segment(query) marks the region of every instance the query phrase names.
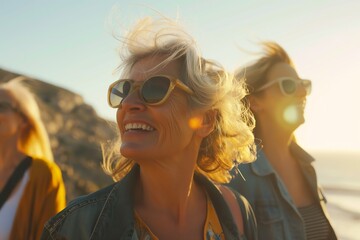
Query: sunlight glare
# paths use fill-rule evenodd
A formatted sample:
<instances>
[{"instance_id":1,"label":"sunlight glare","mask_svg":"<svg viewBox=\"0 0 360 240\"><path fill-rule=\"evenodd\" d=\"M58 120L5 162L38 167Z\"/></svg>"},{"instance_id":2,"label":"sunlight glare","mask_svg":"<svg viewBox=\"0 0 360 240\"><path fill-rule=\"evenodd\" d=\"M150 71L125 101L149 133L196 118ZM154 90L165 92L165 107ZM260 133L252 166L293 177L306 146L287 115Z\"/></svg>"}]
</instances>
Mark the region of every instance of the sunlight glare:
<instances>
[{"instance_id":1,"label":"sunlight glare","mask_svg":"<svg viewBox=\"0 0 360 240\"><path fill-rule=\"evenodd\" d=\"M196 117L194 117L189 120L189 124L190 128L194 129L198 129L201 125L201 121L200 118Z\"/></svg>"},{"instance_id":2,"label":"sunlight glare","mask_svg":"<svg viewBox=\"0 0 360 240\"><path fill-rule=\"evenodd\" d=\"M299 117L298 111L296 106L292 105L290 105L284 110L283 117L286 122L292 124L296 123L298 121Z\"/></svg>"}]
</instances>

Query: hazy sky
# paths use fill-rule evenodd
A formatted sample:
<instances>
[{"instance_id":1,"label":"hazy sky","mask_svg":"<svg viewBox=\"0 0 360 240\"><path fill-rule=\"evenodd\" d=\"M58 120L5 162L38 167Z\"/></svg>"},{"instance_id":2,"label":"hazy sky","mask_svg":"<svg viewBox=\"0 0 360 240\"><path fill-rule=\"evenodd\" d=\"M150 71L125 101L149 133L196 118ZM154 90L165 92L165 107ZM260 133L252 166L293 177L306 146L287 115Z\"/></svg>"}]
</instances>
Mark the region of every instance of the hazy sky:
<instances>
[{"instance_id":1,"label":"hazy sky","mask_svg":"<svg viewBox=\"0 0 360 240\"><path fill-rule=\"evenodd\" d=\"M204 56L219 61L230 71L256 58L253 54L246 53L244 49L251 52L261 51L256 42L264 40L276 41L285 48L295 63L299 76L313 80L313 93L308 99L306 114L306 123L297 130L298 141L308 149L336 149L360 150L360 1L332 0L275 1L203 0L149 1L75 0L49 1L41 0L23 1L13 0L0 0L0 68L28 75L68 89L83 96L86 102L94 107L100 116L115 120L115 112L106 105L107 86L118 77L113 71L119 63L117 51L118 43L112 34L122 32L138 18L149 14L154 15L152 8L169 17L176 17L196 39Z\"/></svg>"}]
</instances>

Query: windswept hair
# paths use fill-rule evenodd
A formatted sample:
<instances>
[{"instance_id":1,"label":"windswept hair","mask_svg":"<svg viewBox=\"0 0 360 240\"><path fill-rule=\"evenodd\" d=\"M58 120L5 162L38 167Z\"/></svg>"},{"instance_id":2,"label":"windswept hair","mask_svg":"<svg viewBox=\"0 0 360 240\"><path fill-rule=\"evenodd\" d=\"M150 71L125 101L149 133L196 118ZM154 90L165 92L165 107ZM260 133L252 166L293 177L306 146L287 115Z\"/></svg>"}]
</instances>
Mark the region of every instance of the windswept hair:
<instances>
[{"instance_id":1,"label":"windswept hair","mask_svg":"<svg viewBox=\"0 0 360 240\"><path fill-rule=\"evenodd\" d=\"M263 48L263 52L262 56L257 60L249 65L245 67L240 68L235 71L235 75L237 79L241 79L245 78L246 83L249 90L250 94L263 86L266 82L266 76L270 69L276 64L280 62L286 63L293 67L295 66L285 50L278 44L274 42L267 41L261 43Z\"/></svg>"},{"instance_id":2,"label":"windswept hair","mask_svg":"<svg viewBox=\"0 0 360 240\"><path fill-rule=\"evenodd\" d=\"M53 155L51 150L49 138L40 115L39 108L34 96L23 84L24 76L20 76L13 79L6 83L0 84L0 90L3 90L9 93L15 99L16 105L17 110L23 117L27 123L27 128L21 133L18 145L19 150L25 154L32 157L50 161L53 161Z\"/></svg>"},{"instance_id":3,"label":"windswept hair","mask_svg":"<svg viewBox=\"0 0 360 240\"><path fill-rule=\"evenodd\" d=\"M160 55L166 56L165 60L152 70L162 67L175 60L179 61L181 65L181 74L180 79L196 93L188 96L190 104L193 109L199 108L216 112L216 118L215 127L212 133L203 139L198 156L196 171L200 172L214 181L221 183L227 182L230 178L229 172L236 164L253 161L255 148L252 130L254 126L253 117L248 107L240 100L246 96L247 91L243 82L235 81L234 76L226 72L221 65L213 61L202 58L197 48L194 39L188 34L173 20L164 17L159 19L145 18L140 20L128 34L122 40L122 49L121 53L122 65L118 68L122 70L122 77L127 78L135 63L146 57ZM134 161L120 155L118 145L108 148L103 144L104 161L103 166L106 173L112 176L114 180L118 180L125 176L134 165Z\"/></svg>"}]
</instances>

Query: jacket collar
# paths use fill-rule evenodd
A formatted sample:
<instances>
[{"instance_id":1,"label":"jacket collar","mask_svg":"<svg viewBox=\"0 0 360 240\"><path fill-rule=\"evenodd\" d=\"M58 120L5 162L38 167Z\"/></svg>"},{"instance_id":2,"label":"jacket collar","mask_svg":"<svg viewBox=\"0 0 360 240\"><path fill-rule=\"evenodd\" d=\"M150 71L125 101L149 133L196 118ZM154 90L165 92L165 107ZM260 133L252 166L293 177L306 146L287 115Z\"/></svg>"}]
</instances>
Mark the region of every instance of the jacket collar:
<instances>
[{"instance_id":1,"label":"jacket collar","mask_svg":"<svg viewBox=\"0 0 360 240\"><path fill-rule=\"evenodd\" d=\"M268 160L263 150L258 147L257 157L256 161L252 162L251 164L251 168L254 173L260 176L264 176L272 174L275 174L275 171ZM299 163L302 167L307 166L314 161L314 158L301 148L297 143L293 141L290 145L290 150L294 155L299 162Z\"/></svg>"},{"instance_id":2,"label":"jacket collar","mask_svg":"<svg viewBox=\"0 0 360 240\"><path fill-rule=\"evenodd\" d=\"M135 165L129 173L121 180L115 185L109 194L101 212L96 222L93 233L91 239L132 239L134 231L133 227L135 223L133 212L133 194L132 194L134 187L139 175L139 166Z\"/></svg>"},{"instance_id":3,"label":"jacket collar","mask_svg":"<svg viewBox=\"0 0 360 240\"><path fill-rule=\"evenodd\" d=\"M299 159L299 163L302 164L309 164L316 160L308 153L303 149L295 142L293 141L290 145L290 151Z\"/></svg>"},{"instance_id":4,"label":"jacket collar","mask_svg":"<svg viewBox=\"0 0 360 240\"><path fill-rule=\"evenodd\" d=\"M273 169L264 153L262 149L261 149L257 151L257 157L255 161L251 163L250 162L252 171L257 175L262 176L264 176L269 175L275 173L274 169Z\"/></svg>"},{"instance_id":5,"label":"jacket collar","mask_svg":"<svg viewBox=\"0 0 360 240\"><path fill-rule=\"evenodd\" d=\"M116 184L109 194L98 219L97 219L91 239L128 239L130 240L136 238L135 229L134 230L135 221L133 213L133 196L132 192L134 188L135 184L139 177L140 167L136 164L131 171L120 181ZM238 231L229 208L220 191L211 181L201 174L195 172L194 180L201 183L213 203L216 212L219 218L226 239L237 239L233 236L238 236Z\"/></svg>"}]
</instances>

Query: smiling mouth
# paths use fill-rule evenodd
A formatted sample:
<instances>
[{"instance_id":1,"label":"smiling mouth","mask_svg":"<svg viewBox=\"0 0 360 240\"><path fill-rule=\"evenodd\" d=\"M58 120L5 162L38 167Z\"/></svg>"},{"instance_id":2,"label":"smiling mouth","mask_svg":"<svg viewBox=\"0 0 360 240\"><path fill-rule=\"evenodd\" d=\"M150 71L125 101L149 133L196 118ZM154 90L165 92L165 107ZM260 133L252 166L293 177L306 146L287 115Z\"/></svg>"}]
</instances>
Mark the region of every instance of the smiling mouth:
<instances>
[{"instance_id":1,"label":"smiling mouth","mask_svg":"<svg viewBox=\"0 0 360 240\"><path fill-rule=\"evenodd\" d=\"M305 109L306 103L306 101L304 101L302 102L297 104L298 107L302 109Z\"/></svg>"},{"instance_id":2,"label":"smiling mouth","mask_svg":"<svg viewBox=\"0 0 360 240\"><path fill-rule=\"evenodd\" d=\"M156 130L152 127L146 124L140 123L129 123L125 125L125 132L132 131L146 131L148 132Z\"/></svg>"}]
</instances>

